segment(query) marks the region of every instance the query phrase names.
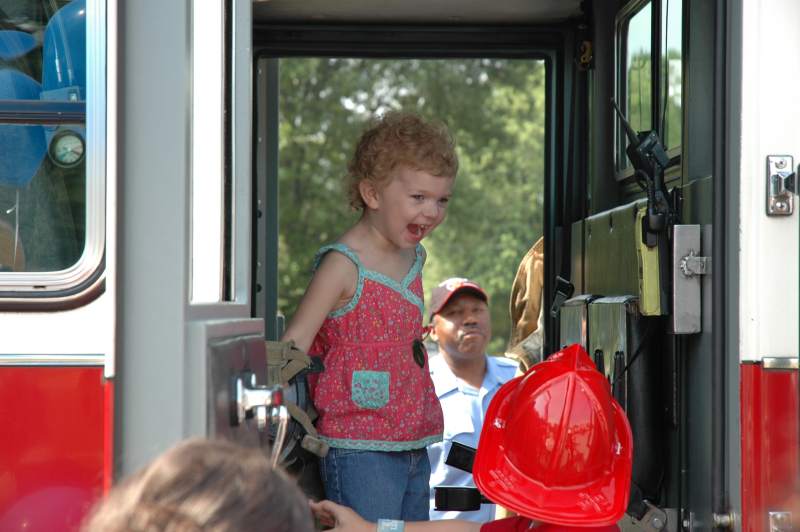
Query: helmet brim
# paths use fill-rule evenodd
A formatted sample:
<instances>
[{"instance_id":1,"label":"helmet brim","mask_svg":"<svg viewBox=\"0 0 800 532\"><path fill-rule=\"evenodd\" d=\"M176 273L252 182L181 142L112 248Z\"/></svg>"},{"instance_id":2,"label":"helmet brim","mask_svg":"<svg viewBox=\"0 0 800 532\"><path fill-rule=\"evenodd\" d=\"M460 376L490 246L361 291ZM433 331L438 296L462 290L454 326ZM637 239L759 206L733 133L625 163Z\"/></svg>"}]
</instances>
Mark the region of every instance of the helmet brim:
<instances>
[{"instance_id":1,"label":"helmet brim","mask_svg":"<svg viewBox=\"0 0 800 532\"><path fill-rule=\"evenodd\" d=\"M525 376L511 380L499 389L488 408L480 438L473 469L474 482L480 491L493 502L534 520L569 526L606 526L614 524L623 516L627 507L630 488L632 460L632 434L624 412L616 401L611 402L619 447L613 455L610 473L587 484L570 489L547 486L525 475L509 461L505 446L505 427L503 423L497 423L499 410Z\"/></svg>"}]
</instances>

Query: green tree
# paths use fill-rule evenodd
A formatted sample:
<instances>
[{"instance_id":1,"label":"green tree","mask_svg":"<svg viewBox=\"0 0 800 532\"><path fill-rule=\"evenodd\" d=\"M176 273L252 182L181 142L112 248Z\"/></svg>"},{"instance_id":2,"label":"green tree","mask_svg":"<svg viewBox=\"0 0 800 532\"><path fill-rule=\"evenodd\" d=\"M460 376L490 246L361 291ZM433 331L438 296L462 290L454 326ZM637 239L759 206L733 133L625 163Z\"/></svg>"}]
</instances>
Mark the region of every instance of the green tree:
<instances>
[{"instance_id":1,"label":"green tree","mask_svg":"<svg viewBox=\"0 0 800 532\"><path fill-rule=\"evenodd\" d=\"M404 109L445 122L456 138L460 168L447 219L424 243L429 254L423 277L428 295L434 285L448 276L464 276L478 280L490 293L494 339L489 349L501 353L509 334L508 297L519 260L542 232L545 106L545 69L542 61L493 59L439 60L303 59L282 59L280 66L280 151L279 174L280 198L279 309L291 316L309 280L313 255L320 245L335 240L358 216L348 208L344 193L343 177L356 140L369 118L391 109Z\"/></svg>"}]
</instances>

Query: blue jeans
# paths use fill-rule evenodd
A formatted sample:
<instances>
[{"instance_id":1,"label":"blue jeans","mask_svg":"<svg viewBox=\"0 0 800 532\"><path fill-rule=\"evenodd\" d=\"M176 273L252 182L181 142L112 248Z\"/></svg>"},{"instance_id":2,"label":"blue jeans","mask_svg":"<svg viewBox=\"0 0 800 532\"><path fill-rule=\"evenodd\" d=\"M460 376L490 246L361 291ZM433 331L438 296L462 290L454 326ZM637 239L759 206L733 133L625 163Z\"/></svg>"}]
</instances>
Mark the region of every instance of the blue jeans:
<instances>
[{"instance_id":1,"label":"blue jeans","mask_svg":"<svg viewBox=\"0 0 800 532\"><path fill-rule=\"evenodd\" d=\"M320 471L327 498L335 502L352 508L366 520L374 522L380 518L413 521L427 521L429 517L429 482L431 471L426 449L396 452L365 451L337 448L330 448L328 455L320 460Z\"/></svg>"}]
</instances>

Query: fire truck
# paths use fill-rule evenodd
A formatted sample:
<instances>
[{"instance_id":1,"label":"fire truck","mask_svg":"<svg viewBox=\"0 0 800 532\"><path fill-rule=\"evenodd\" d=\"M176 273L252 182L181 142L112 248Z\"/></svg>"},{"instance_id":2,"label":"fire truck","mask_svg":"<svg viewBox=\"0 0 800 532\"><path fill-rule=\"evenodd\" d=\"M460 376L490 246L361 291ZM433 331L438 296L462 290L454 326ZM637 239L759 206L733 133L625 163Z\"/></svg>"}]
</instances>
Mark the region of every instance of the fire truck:
<instances>
[{"instance_id":1,"label":"fire truck","mask_svg":"<svg viewBox=\"0 0 800 532\"><path fill-rule=\"evenodd\" d=\"M277 338L277 73L282 57L477 58L540 58L546 64L545 249L545 355L574 342L585 346L630 416L635 442L633 488L623 529L780 531L800 528L800 444L798 366L799 215L794 203L800 142L800 107L797 103L800 4L792 0L411 0L382 2L309 0L135 0L0 0L0 530L75 530L90 507L111 485L184 437L203 435L265 446L270 401L264 341Z\"/></svg>"}]
</instances>

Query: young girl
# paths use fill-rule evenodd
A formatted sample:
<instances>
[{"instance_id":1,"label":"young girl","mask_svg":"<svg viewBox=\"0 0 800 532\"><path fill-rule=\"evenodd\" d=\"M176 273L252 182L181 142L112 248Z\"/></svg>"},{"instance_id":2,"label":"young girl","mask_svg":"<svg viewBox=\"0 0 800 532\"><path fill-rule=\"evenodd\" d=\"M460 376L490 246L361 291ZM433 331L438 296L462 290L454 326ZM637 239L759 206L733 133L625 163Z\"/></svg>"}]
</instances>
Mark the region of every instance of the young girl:
<instances>
[{"instance_id":1,"label":"young girl","mask_svg":"<svg viewBox=\"0 0 800 532\"><path fill-rule=\"evenodd\" d=\"M369 519L391 516L396 519L419 520L428 519L430 465L425 446L442 439L443 417L428 371L427 357L422 346L423 291L421 277L426 252L419 242L443 222L458 166L453 140L442 125L427 122L409 113L389 113L362 134L348 168L350 203L363 212L359 220L333 244L322 247L317 256L314 275L283 338L294 341L299 348L322 357L326 370L311 384L311 395L319 416L316 426L322 439L331 446L328 455L319 462L327 498L351 507Z\"/></svg>"}]
</instances>

